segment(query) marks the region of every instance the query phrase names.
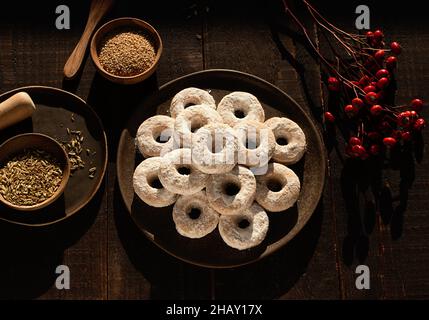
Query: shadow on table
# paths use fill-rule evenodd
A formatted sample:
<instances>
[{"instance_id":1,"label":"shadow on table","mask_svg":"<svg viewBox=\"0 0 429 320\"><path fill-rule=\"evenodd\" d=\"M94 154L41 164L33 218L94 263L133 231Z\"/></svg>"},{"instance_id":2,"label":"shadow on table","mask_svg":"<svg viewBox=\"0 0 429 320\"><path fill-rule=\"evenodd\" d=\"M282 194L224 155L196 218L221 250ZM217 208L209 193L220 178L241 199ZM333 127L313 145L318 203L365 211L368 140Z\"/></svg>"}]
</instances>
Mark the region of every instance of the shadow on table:
<instances>
[{"instance_id":1,"label":"shadow on table","mask_svg":"<svg viewBox=\"0 0 429 320\"><path fill-rule=\"evenodd\" d=\"M104 182L93 200L84 208L69 219L52 226L36 228L14 225L0 220L0 299L31 299L36 298L44 294L53 286L58 275L55 273L56 267L63 263L63 254L64 250L76 243L87 231L94 222L99 210L104 188Z\"/></svg>"},{"instance_id":2,"label":"shadow on table","mask_svg":"<svg viewBox=\"0 0 429 320\"><path fill-rule=\"evenodd\" d=\"M117 184L116 183L114 200L115 206L114 217L120 240L131 262L148 280L152 285L151 297L155 299L208 299L212 298L223 299L231 298L240 299L270 299L279 297L289 291L300 277L304 273L316 247L320 234L323 215L322 204L319 204L311 219L299 234L287 245L272 255L258 262L247 266L226 270L212 270L187 264L169 255L149 241L132 221L123 203ZM214 283L212 277L213 272L215 276Z\"/></svg>"},{"instance_id":3,"label":"shadow on table","mask_svg":"<svg viewBox=\"0 0 429 320\"><path fill-rule=\"evenodd\" d=\"M343 243L343 262L348 265L352 264L355 255L361 263L367 258L369 246L369 236L372 232L376 223L377 210L380 215L382 223L390 226L391 238L395 240L401 237L405 213L407 208L409 190L412 186L415 178L415 164L414 156L419 161L418 155L421 148L421 143L417 142L414 147L406 146L401 150L397 148L391 151L389 169L399 172L399 181L393 181L399 183L399 191L396 195L392 195L392 187L389 179L392 175L385 171L381 162L377 159L368 160L364 162L356 159L348 159L344 164L341 175L341 189L346 206L347 218L347 234Z\"/></svg>"}]
</instances>

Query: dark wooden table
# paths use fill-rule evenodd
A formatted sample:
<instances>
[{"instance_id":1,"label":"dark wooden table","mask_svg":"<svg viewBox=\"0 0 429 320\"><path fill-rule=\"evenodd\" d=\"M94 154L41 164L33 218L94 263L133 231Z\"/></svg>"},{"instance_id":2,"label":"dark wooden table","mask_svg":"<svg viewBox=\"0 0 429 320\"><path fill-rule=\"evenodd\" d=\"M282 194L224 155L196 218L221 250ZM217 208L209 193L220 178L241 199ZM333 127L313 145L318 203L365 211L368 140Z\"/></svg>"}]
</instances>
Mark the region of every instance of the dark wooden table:
<instances>
[{"instance_id":1,"label":"dark wooden table","mask_svg":"<svg viewBox=\"0 0 429 320\"><path fill-rule=\"evenodd\" d=\"M427 195L429 182L429 159L425 157L411 168L415 177L412 187L404 194L399 192L399 170L385 170L383 179L389 182L393 190L390 216L386 217L371 208L362 193L350 201L348 194L360 172L344 164L335 151L329 152L328 176L322 200L308 224L290 244L268 258L252 265L231 270L211 270L189 265L169 256L147 240L134 225L122 203L116 180L115 158L119 132L138 101L161 85L180 76L203 69L224 68L239 70L256 75L280 87L317 118L321 116L320 70L301 42L290 37L284 29L289 23L282 13L282 5L240 1L234 9L225 1L173 1L155 1L140 7L133 1L120 1L105 20L122 16L135 16L148 21L158 29L164 42L164 52L155 76L139 85L123 87L112 84L97 75L91 61L87 60L82 75L74 82L63 82L62 72L65 61L78 40L85 24L89 3L70 1L46 1L35 4L16 3L0 12L0 92L26 85L45 85L64 88L87 100L102 119L109 138L109 164L104 184L91 204L70 220L54 227L41 230L29 230L0 222L0 298L83 299L222 299L228 298L251 299L389 299L429 298L429 199ZM389 38L399 41L405 49L400 58L397 103L404 103L416 95L429 101L428 85L429 65L429 25L423 15L424 8L416 4L396 7L383 2L373 1L369 4L371 11L371 25L382 27ZM345 29L353 30L357 1L332 5L319 0L316 4L327 17ZM55 7L60 4L68 4L71 11L71 30L55 29ZM355 267L361 263L369 266L371 273L371 290L358 290L355 286ZM55 286L55 267L61 264L69 266L71 273L71 290L57 290ZM428 142L429 130L424 135ZM423 114L429 118L427 109Z\"/></svg>"}]
</instances>

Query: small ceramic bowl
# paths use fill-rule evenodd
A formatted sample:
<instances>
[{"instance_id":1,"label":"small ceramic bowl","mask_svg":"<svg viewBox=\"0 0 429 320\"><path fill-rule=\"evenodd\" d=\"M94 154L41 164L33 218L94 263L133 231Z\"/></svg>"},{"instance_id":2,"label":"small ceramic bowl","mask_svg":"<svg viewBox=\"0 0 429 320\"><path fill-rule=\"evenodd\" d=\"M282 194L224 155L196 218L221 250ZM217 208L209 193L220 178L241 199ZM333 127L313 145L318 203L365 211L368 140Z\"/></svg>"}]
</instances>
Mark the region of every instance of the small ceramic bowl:
<instances>
[{"instance_id":1,"label":"small ceramic bowl","mask_svg":"<svg viewBox=\"0 0 429 320\"><path fill-rule=\"evenodd\" d=\"M135 18L127 17L125 18L119 18L108 22L102 26L97 30L92 38L90 46L90 51L91 57L99 73L107 79L113 82L121 84L134 84L143 81L152 75L155 71L157 67L163 48L161 37L154 27L153 27L148 23L142 20ZM148 34L154 44L156 53L155 60L151 67L143 72L132 76L119 76L106 71L102 66L99 59L99 51L102 42L108 34L115 31L115 29L121 29L124 28L128 28L137 30L141 30Z\"/></svg>"},{"instance_id":2,"label":"small ceramic bowl","mask_svg":"<svg viewBox=\"0 0 429 320\"><path fill-rule=\"evenodd\" d=\"M70 174L70 164L68 156L66 152L58 142L46 135L37 133L27 133L15 136L9 139L0 145L0 165L2 165L15 154L19 153L25 149L39 149L47 152L51 154L56 158L60 165L63 173L60 185L50 198L49 198L44 201L34 205L28 206L17 205L7 201L0 193L0 202L13 209L21 211L32 211L40 209L47 206L55 201L63 192L67 184Z\"/></svg>"}]
</instances>

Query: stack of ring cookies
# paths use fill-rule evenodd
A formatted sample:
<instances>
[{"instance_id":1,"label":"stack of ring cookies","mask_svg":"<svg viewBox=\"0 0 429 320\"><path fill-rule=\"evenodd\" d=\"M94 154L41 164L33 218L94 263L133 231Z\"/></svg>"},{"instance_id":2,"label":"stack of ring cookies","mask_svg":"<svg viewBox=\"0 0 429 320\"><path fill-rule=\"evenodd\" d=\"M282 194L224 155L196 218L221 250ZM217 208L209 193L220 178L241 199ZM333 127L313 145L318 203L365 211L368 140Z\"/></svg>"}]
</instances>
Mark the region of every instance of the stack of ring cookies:
<instances>
[{"instance_id":1,"label":"stack of ring cookies","mask_svg":"<svg viewBox=\"0 0 429 320\"><path fill-rule=\"evenodd\" d=\"M298 162L303 156L306 150L306 137L299 125L288 118L276 117L265 119L264 109L258 98L249 93L237 91L225 95L218 104L208 91L192 87L180 91L172 98L169 112L171 116L159 115L146 119L138 129L136 137L136 149L146 158L136 167L133 178L134 191L142 201L153 207L164 207L173 205L171 219L175 224L177 232L182 236L194 239L201 238L216 230L227 245L238 250L244 250L260 245L264 240L269 230L269 214L288 214L288 209L294 206L298 200L301 186L299 178L289 166Z\"/></svg>"}]
</instances>

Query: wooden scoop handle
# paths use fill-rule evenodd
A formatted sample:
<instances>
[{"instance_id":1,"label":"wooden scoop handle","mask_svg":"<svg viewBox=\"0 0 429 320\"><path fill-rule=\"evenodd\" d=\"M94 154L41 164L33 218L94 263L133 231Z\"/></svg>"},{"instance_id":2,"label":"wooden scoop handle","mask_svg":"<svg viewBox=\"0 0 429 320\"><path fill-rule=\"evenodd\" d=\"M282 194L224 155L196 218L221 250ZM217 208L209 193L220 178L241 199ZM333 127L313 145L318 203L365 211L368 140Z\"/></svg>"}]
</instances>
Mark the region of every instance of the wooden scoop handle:
<instances>
[{"instance_id":1,"label":"wooden scoop handle","mask_svg":"<svg viewBox=\"0 0 429 320\"><path fill-rule=\"evenodd\" d=\"M0 103L0 130L4 129L17 123L31 116L34 112L36 108L31 98L27 93L23 92L19 92L6 100Z\"/></svg>"},{"instance_id":2,"label":"wooden scoop handle","mask_svg":"<svg viewBox=\"0 0 429 320\"><path fill-rule=\"evenodd\" d=\"M73 79L77 74L81 67L90 38L97 25L104 15L110 10L113 5L114 1L112 0L92 0L89 14L86 26L84 31L80 39L67 61L64 67L64 76L68 79Z\"/></svg>"}]
</instances>

